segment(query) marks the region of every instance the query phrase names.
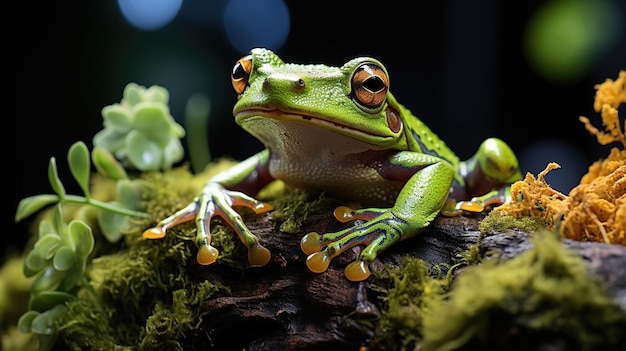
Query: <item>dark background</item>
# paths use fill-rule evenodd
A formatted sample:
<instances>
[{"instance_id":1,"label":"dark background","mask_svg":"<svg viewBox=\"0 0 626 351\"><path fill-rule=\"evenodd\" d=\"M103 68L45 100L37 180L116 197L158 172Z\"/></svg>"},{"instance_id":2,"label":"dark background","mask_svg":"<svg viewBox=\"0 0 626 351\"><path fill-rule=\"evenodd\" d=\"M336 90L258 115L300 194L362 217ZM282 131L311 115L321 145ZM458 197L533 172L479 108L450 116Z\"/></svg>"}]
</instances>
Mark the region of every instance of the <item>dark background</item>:
<instances>
[{"instance_id":1,"label":"dark background","mask_svg":"<svg viewBox=\"0 0 626 351\"><path fill-rule=\"evenodd\" d=\"M592 111L595 84L617 76L620 69L626 69L626 47L624 35L611 46L593 58L582 73L565 80L554 81L533 70L524 51L523 38L528 21L546 1L491 1L471 2L457 0L418 2L396 1L286 1L291 17L291 29L284 45L275 51L287 62L339 65L356 56L367 55L377 57L386 65L391 77L391 90L397 99L423 120L463 158L471 156L480 142L490 136L498 136L508 142L519 155L523 172L539 172L552 160L564 167L550 174L548 181L559 190L567 193L593 161L608 154L609 147L600 147L578 121L580 115L588 116L600 127L599 115ZM70 193L80 194L67 168L65 156L70 145L81 139L91 146L92 136L102 128L101 108L120 101L124 87L129 81L148 86L158 83L170 91L172 116L182 119L186 98L197 92L207 94L213 101L208 133L212 157L226 155L242 159L261 149L261 144L234 125L231 112L236 97L228 80L232 64L243 55L230 45L221 26L202 26L188 19L194 10L184 2L180 13L167 27L153 31L138 31L125 21L115 1L77 1L73 4L21 2L20 8L4 12L14 21L6 35L11 63L6 66L11 107L5 117L10 123L5 143L10 159L9 207L2 244L5 253L22 247L27 237L27 222L15 224L13 218L17 204L23 197L52 192L47 180L47 168L50 157L56 157L61 178ZM626 1L614 0L615 9L622 24L626 16Z\"/></svg>"}]
</instances>

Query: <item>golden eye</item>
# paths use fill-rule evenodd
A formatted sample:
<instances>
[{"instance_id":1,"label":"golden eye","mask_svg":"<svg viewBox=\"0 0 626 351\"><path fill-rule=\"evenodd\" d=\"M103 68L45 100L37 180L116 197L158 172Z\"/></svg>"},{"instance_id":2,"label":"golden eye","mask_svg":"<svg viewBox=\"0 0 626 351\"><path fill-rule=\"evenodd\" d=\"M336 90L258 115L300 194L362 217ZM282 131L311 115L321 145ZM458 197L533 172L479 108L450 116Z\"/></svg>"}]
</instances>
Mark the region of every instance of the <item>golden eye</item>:
<instances>
[{"instance_id":1,"label":"golden eye","mask_svg":"<svg viewBox=\"0 0 626 351\"><path fill-rule=\"evenodd\" d=\"M358 103L367 108L376 108L380 106L385 99L389 87L389 83L387 75L384 69L373 63L364 63L354 73L352 79L352 94Z\"/></svg>"},{"instance_id":2,"label":"golden eye","mask_svg":"<svg viewBox=\"0 0 626 351\"><path fill-rule=\"evenodd\" d=\"M252 67L252 55L247 55L238 60L234 66L231 73L231 82L234 89L238 94L242 94L246 88L251 71Z\"/></svg>"}]
</instances>

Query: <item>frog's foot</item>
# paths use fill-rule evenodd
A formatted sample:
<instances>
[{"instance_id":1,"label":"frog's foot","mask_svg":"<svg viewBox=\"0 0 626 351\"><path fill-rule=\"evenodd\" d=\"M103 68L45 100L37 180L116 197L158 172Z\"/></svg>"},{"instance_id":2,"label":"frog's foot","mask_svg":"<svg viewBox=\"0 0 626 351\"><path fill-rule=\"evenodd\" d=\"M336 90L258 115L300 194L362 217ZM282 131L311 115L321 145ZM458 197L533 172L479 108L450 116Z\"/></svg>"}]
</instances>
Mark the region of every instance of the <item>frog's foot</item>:
<instances>
[{"instance_id":1,"label":"frog's foot","mask_svg":"<svg viewBox=\"0 0 626 351\"><path fill-rule=\"evenodd\" d=\"M203 265L214 263L220 252L211 245L210 223L213 218L218 216L231 226L242 242L248 248L248 261L251 266L263 266L269 262L271 255L269 251L259 243L258 238L247 229L240 214L232 207L248 207L258 214L273 210L272 205L257 200L240 192L226 190L220 185L216 183L206 187L203 193L187 206L161 221L155 227L145 230L142 237L149 239L163 238L167 230L179 224L195 219L197 230L196 242L198 247L197 262Z\"/></svg>"},{"instance_id":2,"label":"frog's foot","mask_svg":"<svg viewBox=\"0 0 626 351\"><path fill-rule=\"evenodd\" d=\"M402 232L401 226L405 222L393 215L389 209L372 209L354 210L343 206L337 208L334 213L335 217L341 222L345 222L358 219L367 221L366 222L338 232L321 234L312 232L304 236L301 241L301 248L308 257L306 261L307 266L312 272L321 273L327 270L332 259L353 246L360 245L367 245L357 260L346 267L344 273L347 279L353 281L361 281L367 279L370 275L369 264L376 258L377 254L399 240Z\"/></svg>"},{"instance_id":3,"label":"frog's foot","mask_svg":"<svg viewBox=\"0 0 626 351\"><path fill-rule=\"evenodd\" d=\"M444 216L456 216L460 215L464 212L479 213L495 206L498 206L511 200L510 190L510 186L505 186L498 190L493 190L481 196L474 197L470 200L464 201L447 200L441 212Z\"/></svg>"}]
</instances>

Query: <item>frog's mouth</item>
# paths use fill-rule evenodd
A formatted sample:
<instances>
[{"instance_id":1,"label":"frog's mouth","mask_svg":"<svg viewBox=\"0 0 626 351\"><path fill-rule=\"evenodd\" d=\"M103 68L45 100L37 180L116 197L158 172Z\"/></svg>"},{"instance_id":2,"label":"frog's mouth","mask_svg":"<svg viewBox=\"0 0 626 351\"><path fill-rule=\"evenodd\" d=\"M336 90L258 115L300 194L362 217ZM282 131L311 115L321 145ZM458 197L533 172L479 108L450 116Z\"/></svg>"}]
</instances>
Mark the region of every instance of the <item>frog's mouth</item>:
<instances>
[{"instance_id":1,"label":"frog's mouth","mask_svg":"<svg viewBox=\"0 0 626 351\"><path fill-rule=\"evenodd\" d=\"M266 109L258 108L240 110L235 113L235 118L237 123L243 126L256 118L270 118L277 121L290 122L303 122L321 128L361 139L371 140L371 138L392 140L395 137L391 135L385 135L374 133L370 130L359 128L353 125L349 125L330 120L319 116L284 110L276 108L270 109Z\"/></svg>"}]
</instances>

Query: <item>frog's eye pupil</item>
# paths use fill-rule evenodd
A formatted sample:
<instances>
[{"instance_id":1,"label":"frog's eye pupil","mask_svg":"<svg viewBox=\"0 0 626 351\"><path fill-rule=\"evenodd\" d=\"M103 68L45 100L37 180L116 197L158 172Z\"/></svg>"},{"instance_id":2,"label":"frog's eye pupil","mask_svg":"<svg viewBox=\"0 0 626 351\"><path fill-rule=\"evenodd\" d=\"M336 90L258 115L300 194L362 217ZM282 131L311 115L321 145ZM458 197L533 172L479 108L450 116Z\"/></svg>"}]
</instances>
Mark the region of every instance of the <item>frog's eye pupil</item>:
<instances>
[{"instance_id":1,"label":"frog's eye pupil","mask_svg":"<svg viewBox=\"0 0 626 351\"><path fill-rule=\"evenodd\" d=\"M359 66L352 76L352 98L361 106L368 109L376 109L382 105L386 98L387 92L389 88L389 82L387 74L383 68L374 63L364 63Z\"/></svg>"},{"instance_id":2,"label":"frog's eye pupil","mask_svg":"<svg viewBox=\"0 0 626 351\"><path fill-rule=\"evenodd\" d=\"M374 93L384 90L386 87L384 81L378 76L372 76L368 78L362 83L363 87L369 90Z\"/></svg>"},{"instance_id":3,"label":"frog's eye pupil","mask_svg":"<svg viewBox=\"0 0 626 351\"><path fill-rule=\"evenodd\" d=\"M232 77L234 80L241 79L245 78L246 73L241 64L242 63L237 62L233 68Z\"/></svg>"},{"instance_id":4,"label":"frog's eye pupil","mask_svg":"<svg viewBox=\"0 0 626 351\"><path fill-rule=\"evenodd\" d=\"M235 91L239 94L242 94L247 87L248 79L251 73L252 67L252 55L247 55L236 62L232 69L231 76L231 82Z\"/></svg>"}]
</instances>

